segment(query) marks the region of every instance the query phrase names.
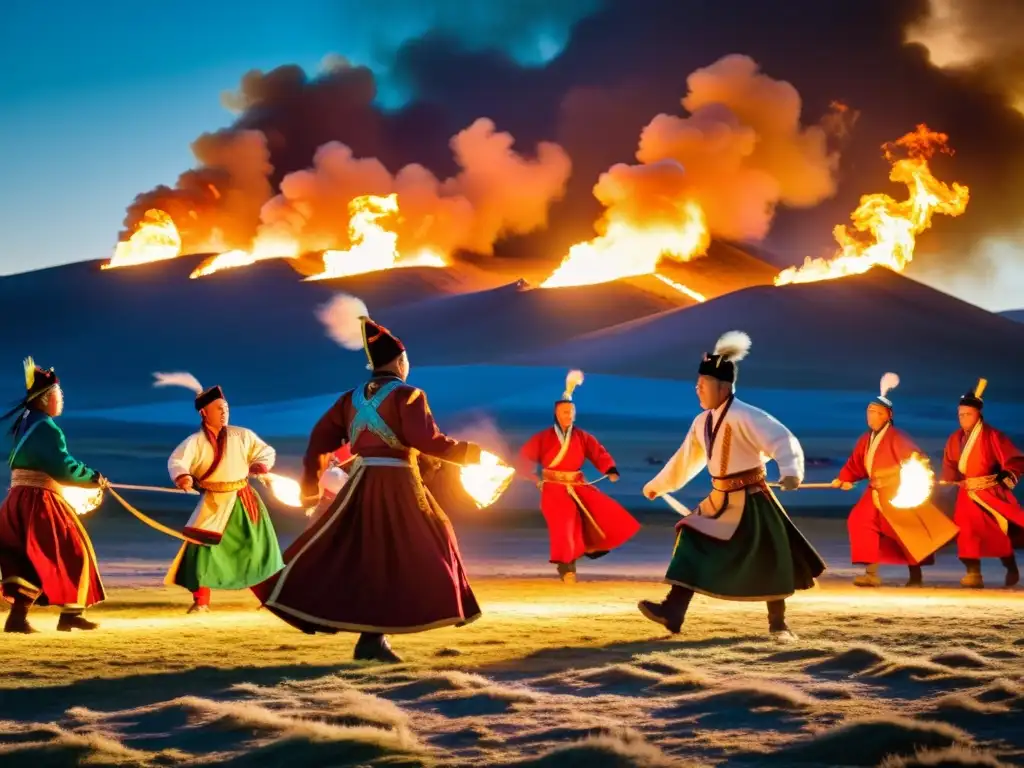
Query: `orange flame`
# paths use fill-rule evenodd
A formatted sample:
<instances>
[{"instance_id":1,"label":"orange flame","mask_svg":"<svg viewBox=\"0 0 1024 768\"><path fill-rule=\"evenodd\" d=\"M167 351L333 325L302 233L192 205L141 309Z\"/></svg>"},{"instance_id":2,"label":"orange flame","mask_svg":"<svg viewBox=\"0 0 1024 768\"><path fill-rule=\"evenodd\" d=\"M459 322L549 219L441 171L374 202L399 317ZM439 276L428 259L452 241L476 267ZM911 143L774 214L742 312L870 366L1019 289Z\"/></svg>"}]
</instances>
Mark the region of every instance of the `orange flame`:
<instances>
[{"instance_id":1,"label":"orange flame","mask_svg":"<svg viewBox=\"0 0 1024 768\"><path fill-rule=\"evenodd\" d=\"M388 269L408 267L444 267L447 263L441 255L428 249L406 256L400 254L397 248L398 234L381 227L380 220L399 214L398 196L393 193L387 196L366 195L355 198L349 204L349 238L352 246L347 250L330 250L323 253L324 269L322 273L307 278L308 281L349 276Z\"/></svg>"},{"instance_id":2,"label":"orange flame","mask_svg":"<svg viewBox=\"0 0 1024 768\"><path fill-rule=\"evenodd\" d=\"M201 263L190 275L190 279L195 279L213 274L221 270L248 266L260 261L271 259L284 259L297 257L299 249L298 244L289 238L283 238L268 236L263 236L258 238L252 251L234 250L221 253Z\"/></svg>"},{"instance_id":3,"label":"orange flame","mask_svg":"<svg viewBox=\"0 0 1024 768\"><path fill-rule=\"evenodd\" d=\"M947 135L931 131L922 123L914 131L882 147L886 158L892 165L889 180L907 185L909 197L900 202L882 193L862 196L859 207L851 214L854 232L846 225L836 226L834 235L839 247L833 259L807 258L802 266L787 268L775 278L775 285L812 282L865 273L874 266L882 266L897 272L903 271L913 258L917 235L929 228L935 212L956 217L965 211L969 198L969 188L954 181L951 186L934 178L928 162L937 150L952 155ZM906 156L897 158L897 150Z\"/></svg>"},{"instance_id":4,"label":"orange flame","mask_svg":"<svg viewBox=\"0 0 1024 768\"><path fill-rule=\"evenodd\" d=\"M102 269L107 269L130 266L175 258L181 254L181 237L171 217L164 211L157 209L150 209L145 212L144 216L128 240L117 243L113 256L107 264L102 265Z\"/></svg>"},{"instance_id":5,"label":"orange flame","mask_svg":"<svg viewBox=\"0 0 1024 768\"><path fill-rule=\"evenodd\" d=\"M574 245L555 272L541 284L541 288L550 288L599 284L622 278L644 275L655 275L668 285L702 302L703 296L656 273L657 267L663 256L679 262L686 262L705 253L711 239L703 210L695 201L688 201L679 207L680 220L673 224L662 223L649 227L641 227L614 216L608 221L605 232L592 240Z\"/></svg>"}]
</instances>

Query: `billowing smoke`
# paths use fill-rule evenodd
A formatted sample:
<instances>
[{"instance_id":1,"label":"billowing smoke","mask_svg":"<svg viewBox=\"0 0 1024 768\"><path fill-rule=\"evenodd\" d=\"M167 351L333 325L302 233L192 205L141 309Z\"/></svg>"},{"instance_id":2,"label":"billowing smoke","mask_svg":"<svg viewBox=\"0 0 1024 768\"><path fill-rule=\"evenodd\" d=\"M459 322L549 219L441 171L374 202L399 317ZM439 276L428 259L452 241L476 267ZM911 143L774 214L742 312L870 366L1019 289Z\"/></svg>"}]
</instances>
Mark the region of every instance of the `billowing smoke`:
<instances>
[{"instance_id":1,"label":"billowing smoke","mask_svg":"<svg viewBox=\"0 0 1024 768\"><path fill-rule=\"evenodd\" d=\"M290 174L281 181L279 194L263 207L264 233L275 240L288 239L298 242L302 251L348 248L348 203L358 196L398 194L399 220L386 226L399 235L398 251L410 254L427 248L445 255L461 249L490 255L495 242L503 236L527 233L546 225L549 205L562 196L572 167L568 156L557 144L541 142L533 159L515 153L513 136L497 132L491 121L482 117L453 137L449 143L460 172L443 182L421 164L404 165L394 176L377 158L357 157L350 147L335 141L318 148L311 168Z\"/></svg>"},{"instance_id":2,"label":"billowing smoke","mask_svg":"<svg viewBox=\"0 0 1024 768\"><path fill-rule=\"evenodd\" d=\"M909 25L906 30L906 41L923 45L927 50L931 63L947 71L968 73L978 76L1005 96L1009 105L1024 115L1024 3L1019 0L928 0L928 14Z\"/></svg>"},{"instance_id":3,"label":"billowing smoke","mask_svg":"<svg viewBox=\"0 0 1024 768\"><path fill-rule=\"evenodd\" d=\"M712 236L735 240L760 240L768 234L777 205L808 208L835 194L839 153L830 138L841 136L849 122L838 119L839 109L816 126L801 126L801 97L792 85L763 75L754 61L746 56L730 55L688 76L688 93L681 103L690 115L682 117L659 113L642 131L636 157L640 165L615 164L599 181L593 193L608 209L606 217L623 217L635 224L666 223L683 200L699 203Z\"/></svg>"},{"instance_id":4,"label":"billowing smoke","mask_svg":"<svg viewBox=\"0 0 1024 768\"><path fill-rule=\"evenodd\" d=\"M450 139L438 114L418 105L397 113L385 113L373 104L376 93L373 74L336 58L328 60L325 71L311 79L297 66L245 74L238 92L223 95L224 105L240 114L233 127L200 137L192 146L199 166L181 175L175 188L162 186L141 195L129 207L122 237L127 237L150 207L166 211L181 231L183 253L235 249L250 250L259 235L276 244L285 238L298 238L301 251L347 247L348 202L358 195L398 193L401 219L387 224L400 233L400 251L425 247L445 253L462 248L489 255L497 238L525 233L546 225L549 204L562 196L571 166L567 154L556 144L540 142L532 159L513 152L514 137L496 131L492 122L482 118ZM450 166L454 162L459 172L442 181L428 168ZM454 157L443 157L446 140Z\"/></svg>"}]
</instances>

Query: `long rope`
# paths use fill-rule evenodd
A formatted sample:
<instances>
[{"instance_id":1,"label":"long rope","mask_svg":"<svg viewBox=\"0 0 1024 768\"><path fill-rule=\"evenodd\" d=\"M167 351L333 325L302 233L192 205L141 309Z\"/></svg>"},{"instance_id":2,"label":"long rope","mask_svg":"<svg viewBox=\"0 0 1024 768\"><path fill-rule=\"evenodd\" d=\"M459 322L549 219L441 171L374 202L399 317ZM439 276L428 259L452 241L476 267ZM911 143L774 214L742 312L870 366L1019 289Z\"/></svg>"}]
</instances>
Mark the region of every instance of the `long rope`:
<instances>
[{"instance_id":1,"label":"long rope","mask_svg":"<svg viewBox=\"0 0 1024 768\"><path fill-rule=\"evenodd\" d=\"M120 505L144 524L156 530L174 538L190 543L202 546L202 542L193 539L152 519L141 512L123 498L114 488L112 484L107 483L103 486ZM168 489L157 489L160 490L170 490Z\"/></svg>"}]
</instances>

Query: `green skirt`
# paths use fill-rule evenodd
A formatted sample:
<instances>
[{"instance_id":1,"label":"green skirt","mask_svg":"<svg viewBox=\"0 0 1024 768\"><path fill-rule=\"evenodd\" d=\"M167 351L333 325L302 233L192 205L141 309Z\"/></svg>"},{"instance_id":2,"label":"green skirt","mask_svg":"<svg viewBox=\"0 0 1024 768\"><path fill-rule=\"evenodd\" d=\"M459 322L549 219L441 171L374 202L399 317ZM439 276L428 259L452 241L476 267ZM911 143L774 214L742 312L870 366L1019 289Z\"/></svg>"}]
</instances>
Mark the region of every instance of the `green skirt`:
<instances>
[{"instance_id":1,"label":"green skirt","mask_svg":"<svg viewBox=\"0 0 1024 768\"><path fill-rule=\"evenodd\" d=\"M237 590L251 587L264 581L284 567L278 540L266 507L258 495L259 519L253 524L240 499L236 501L220 542L212 546L186 544L180 556L178 566L173 576L173 583L193 592L202 587L224 590Z\"/></svg>"},{"instance_id":2,"label":"green skirt","mask_svg":"<svg viewBox=\"0 0 1024 768\"><path fill-rule=\"evenodd\" d=\"M800 532L772 495L765 493L748 494L738 527L730 540L715 539L685 526L680 527L671 561L664 581L716 598L741 601L769 601L787 598L797 591L813 588L816 579L825 569L825 564L813 547Z\"/></svg>"}]
</instances>

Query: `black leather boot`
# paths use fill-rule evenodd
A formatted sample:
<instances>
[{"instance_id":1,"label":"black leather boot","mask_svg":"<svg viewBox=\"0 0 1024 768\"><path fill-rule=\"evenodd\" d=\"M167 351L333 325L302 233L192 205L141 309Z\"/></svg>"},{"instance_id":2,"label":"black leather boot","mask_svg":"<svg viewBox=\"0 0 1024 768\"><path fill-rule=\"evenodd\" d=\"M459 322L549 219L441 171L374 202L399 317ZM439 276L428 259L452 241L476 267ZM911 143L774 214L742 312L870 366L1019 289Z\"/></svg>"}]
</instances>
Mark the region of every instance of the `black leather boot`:
<instances>
[{"instance_id":1,"label":"black leather boot","mask_svg":"<svg viewBox=\"0 0 1024 768\"><path fill-rule=\"evenodd\" d=\"M638 608L642 614L651 621L662 625L673 634L679 634L690 603L694 595L693 591L683 587L673 585L664 601L657 603L653 601L643 600L638 603Z\"/></svg>"},{"instance_id":2,"label":"black leather boot","mask_svg":"<svg viewBox=\"0 0 1024 768\"><path fill-rule=\"evenodd\" d=\"M1020 574L1017 562L1014 553L1007 557L1001 558L1001 562L1006 569L1005 584L1006 587L1012 587L1019 583L1020 579Z\"/></svg>"},{"instance_id":3,"label":"black leather boot","mask_svg":"<svg viewBox=\"0 0 1024 768\"><path fill-rule=\"evenodd\" d=\"M98 629L98 624L89 620L85 619L83 615L79 613L61 613L57 627L57 631L69 632L73 630L81 630L86 631Z\"/></svg>"},{"instance_id":4,"label":"black leather boot","mask_svg":"<svg viewBox=\"0 0 1024 768\"><path fill-rule=\"evenodd\" d=\"M387 639L383 634L373 633L362 633L357 641L354 652L354 659L358 661L375 661L383 663L401 663L401 659L392 651Z\"/></svg>"},{"instance_id":5,"label":"black leather boot","mask_svg":"<svg viewBox=\"0 0 1024 768\"><path fill-rule=\"evenodd\" d=\"M911 565L908 567L909 573L909 578L906 584L907 587L923 587L923 573L920 565Z\"/></svg>"},{"instance_id":6,"label":"black leather boot","mask_svg":"<svg viewBox=\"0 0 1024 768\"><path fill-rule=\"evenodd\" d=\"M27 621L27 615L33 602L22 598L17 598L11 608L5 623L4 630L5 633L33 634L39 632Z\"/></svg>"}]
</instances>

